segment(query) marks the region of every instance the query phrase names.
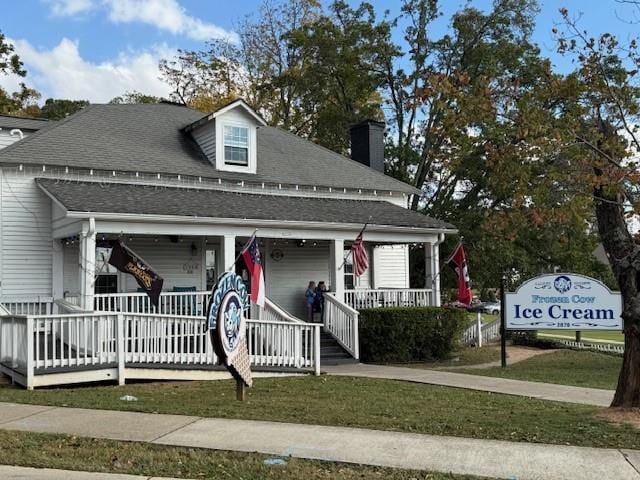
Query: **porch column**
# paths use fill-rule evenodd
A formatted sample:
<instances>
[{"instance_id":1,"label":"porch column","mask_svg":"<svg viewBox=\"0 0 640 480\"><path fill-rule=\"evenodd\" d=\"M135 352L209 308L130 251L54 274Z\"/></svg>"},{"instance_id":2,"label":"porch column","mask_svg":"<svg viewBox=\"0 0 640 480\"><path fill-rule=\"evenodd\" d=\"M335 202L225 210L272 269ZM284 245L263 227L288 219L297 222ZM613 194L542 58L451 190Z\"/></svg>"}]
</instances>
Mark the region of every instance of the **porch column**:
<instances>
[{"instance_id":1,"label":"porch column","mask_svg":"<svg viewBox=\"0 0 640 480\"><path fill-rule=\"evenodd\" d=\"M344 302L344 272L341 268L344 258L344 239L335 239L330 241L330 271L331 289L335 294L336 297L339 301Z\"/></svg>"},{"instance_id":2,"label":"porch column","mask_svg":"<svg viewBox=\"0 0 640 480\"><path fill-rule=\"evenodd\" d=\"M54 238L52 242L52 296L54 300L63 298L64 294L63 287L63 259L64 251L60 240Z\"/></svg>"},{"instance_id":3,"label":"porch column","mask_svg":"<svg viewBox=\"0 0 640 480\"><path fill-rule=\"evenodd\" d=\"M226 271L232 266L236 256L235 253L235 245L236 239L235 235L225 235L222 237L221 246L219 272L221 274Z\"/></svg>"},{"instance_id":4,"label":"porch column","mask_svg":"<svg viewBox=\"0 0 640 480\"><path fill-rule=\"evenodd\" d=\"M83 223L82 230L80 237L79 259L80 275L80 306L85 310L90 311L94 310L95 275L96 249L96 230L94 218L90 218L88 222Z\"/></svg>"},{"instance_id":5,"label":"porch column","mask_svg":"<svg viewBox=\"0 0 640 480\"><path fill-rule=\"evenodd\" d=\"M432 289L433 301L433 306L441 306L440 290L439 259L439 243L424 243L425 257L425 272L426 276L425 281L425 288Z\"/></svg>"}]
</instances>

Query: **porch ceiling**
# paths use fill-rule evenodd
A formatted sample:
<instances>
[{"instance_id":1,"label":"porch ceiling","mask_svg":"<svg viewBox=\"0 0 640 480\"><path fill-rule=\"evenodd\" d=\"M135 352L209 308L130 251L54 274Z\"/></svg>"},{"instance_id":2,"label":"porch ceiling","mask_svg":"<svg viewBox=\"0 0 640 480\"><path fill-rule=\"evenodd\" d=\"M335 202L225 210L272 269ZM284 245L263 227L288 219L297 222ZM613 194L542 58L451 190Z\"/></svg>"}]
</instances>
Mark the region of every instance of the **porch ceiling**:
<instances>
[{"instance_id":1,"label":"porch ceiling","mask_svg":"<svg viewBox=\"0 0 640 480\"><path fill-rule=\"evenodd\" d=\"M368 222L373 225L430 229L442 231L455 231L455 227L447 223L392 204L385 201L369 201L251 194L205 189L137 185L116 183L79 182L39 178L35 180L43 190L69 212L151 215L252 220L263 220L289 222L320 222L344 224L363 224Z\"/></svg>"}]
</instances>

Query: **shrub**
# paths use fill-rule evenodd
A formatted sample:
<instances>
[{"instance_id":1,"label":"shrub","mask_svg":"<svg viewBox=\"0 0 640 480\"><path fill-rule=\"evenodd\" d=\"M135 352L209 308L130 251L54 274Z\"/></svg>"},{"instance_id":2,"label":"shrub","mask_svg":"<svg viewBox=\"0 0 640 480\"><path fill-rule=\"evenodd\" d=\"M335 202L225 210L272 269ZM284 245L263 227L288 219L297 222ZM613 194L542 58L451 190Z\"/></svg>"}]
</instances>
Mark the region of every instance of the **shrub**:
<instances>
[{"instance_id":1,"label":"shrub","mask_svg":"<svg viewBox=\"0 0 640 480\"><path fill-rule=\"evenodd\" d=\"M564 345L551 339L542 339L537 336L537 331L507 331L507 340L511 340L513 345L525 346L542 349L551 349L564 347Z\"/></svg>"},{"instance_id":2,"label":"shrub","mask_svg":"<svg viewBox=\"0 0 640 480\"><path fill-rule=\"evenodd\" d=\"M401 362L422 361L448 358L457 347L462 331L468 322L465 311L451 308L433 307L405 307L401 308L387 308L365 309L360 312L359 332L361 360L365 362Z\"/></svg>"}]
</instances>

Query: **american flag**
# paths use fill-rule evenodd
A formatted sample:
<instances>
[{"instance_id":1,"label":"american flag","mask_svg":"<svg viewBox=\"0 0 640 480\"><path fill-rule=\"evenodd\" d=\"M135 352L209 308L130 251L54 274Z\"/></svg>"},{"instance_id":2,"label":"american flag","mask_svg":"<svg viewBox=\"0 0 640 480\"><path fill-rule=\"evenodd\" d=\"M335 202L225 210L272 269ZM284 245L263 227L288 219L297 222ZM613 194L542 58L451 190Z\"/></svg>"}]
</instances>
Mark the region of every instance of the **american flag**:
<instances>
[{"instance_id":1,"label":"american flag","mask_svg":"<svg viewBox=\"0 0 640 480\"><path fill-rule=\"evenodd\" d=\"M353 270L356 276L359 277L363 275L369 266L369 261L368 254L363 242L363 234L365 229L363 228L355 240L351 247L351 251L353 263Z\"/></svg>"},{"instance_id":2,"label":"american flag","mask_svg":"<svg viewBox=\"0 0 640 480\"><path fill-rule=\"evenodd\" d=\"M255 304L264 307L265 299L265 285L263 271L262 260L255 234L249 241L242 253L243 258L251 276L251 301Z\"/></svg>"}]
</instances>

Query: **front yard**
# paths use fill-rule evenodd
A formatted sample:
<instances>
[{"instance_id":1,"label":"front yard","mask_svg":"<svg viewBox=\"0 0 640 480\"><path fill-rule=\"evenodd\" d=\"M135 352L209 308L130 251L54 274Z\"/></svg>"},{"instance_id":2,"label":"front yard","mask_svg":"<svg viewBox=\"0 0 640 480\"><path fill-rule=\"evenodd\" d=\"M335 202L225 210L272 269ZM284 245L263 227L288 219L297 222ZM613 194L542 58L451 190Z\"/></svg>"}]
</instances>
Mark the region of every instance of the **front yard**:
<instances>
[{"instance_id":1,"label":"front yard","mask_svg":"<svg viewBox=\"0 0 640 480\"><path fill-rule=\"evenodd\" d=\"M124 387L98 386L78 388L42 389L31 392L7 386L0 388L0 401L78 407L192 415L210 417L234 418L355 427L477 438L601 447L640 449L640 433L629 426L614 425L596 416L602 409L592 407L398 381L326 376L317 376L271 379L257 379L245 403L235 401L234 383L230 381L132 384ZM139 398L134 402L120 401L120 397L128 394Z\"/></svg>"},{"instance_id":2,"label":"front yard","mask_svg":"<svg viewBox=\"0 0 640 480\"><path fill-rule=\"evenodd\" d=\"M456 372L477 375L541 382L605 389L615 389L623 357L588 351L560 350L555 352L537 356L508 366L504 369L500 367L494 367L483 369L455 369Z\"/></svg>"}]
</instances>

